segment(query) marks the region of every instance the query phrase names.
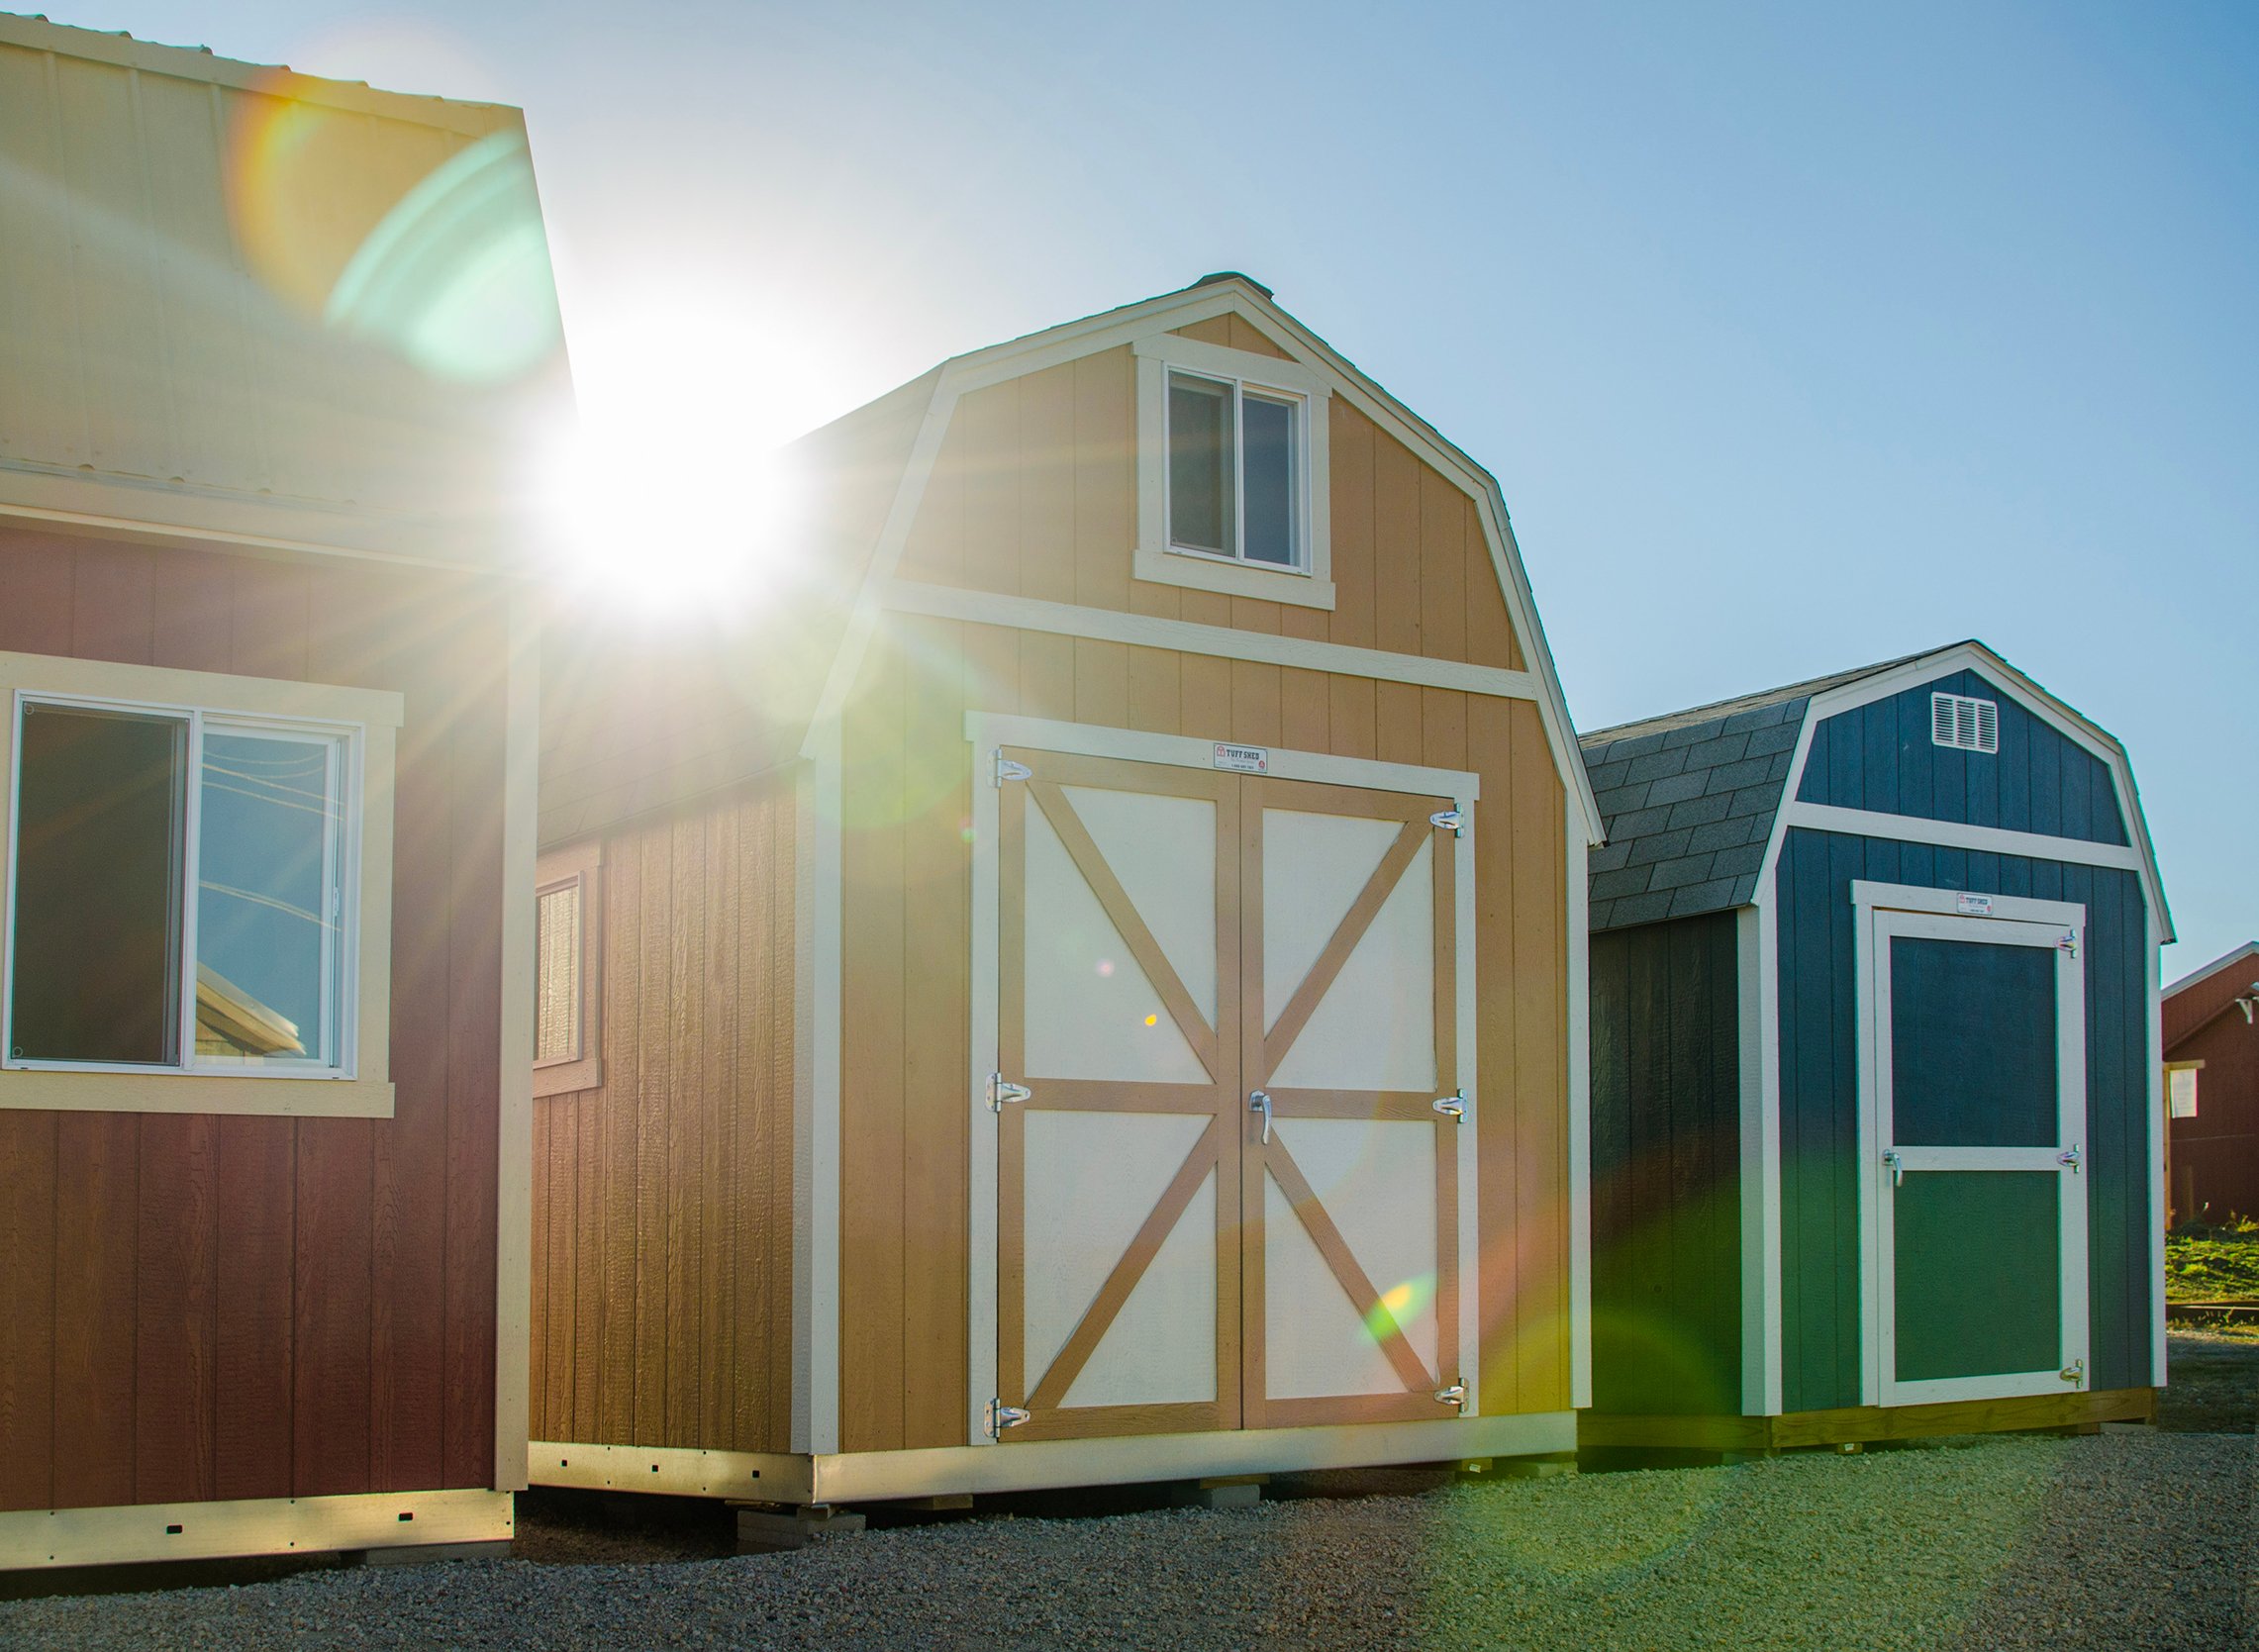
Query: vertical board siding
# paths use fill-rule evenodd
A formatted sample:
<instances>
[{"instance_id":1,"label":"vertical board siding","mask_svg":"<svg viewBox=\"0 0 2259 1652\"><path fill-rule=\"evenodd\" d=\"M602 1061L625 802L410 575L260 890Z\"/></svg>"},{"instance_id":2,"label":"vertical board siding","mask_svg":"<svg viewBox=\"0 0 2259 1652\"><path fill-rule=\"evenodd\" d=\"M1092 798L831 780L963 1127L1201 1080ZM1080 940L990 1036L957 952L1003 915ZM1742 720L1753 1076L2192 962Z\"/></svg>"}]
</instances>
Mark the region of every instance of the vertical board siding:
<instances>
[{"instance_id":1,"label":"vertical board siding","mask_svg":"<svg viewBox=\"0 0 2259 1652\"><path fill-rule=\"evenodd\" d=\"M1724 913L1597 934L1591 940L1592 1215L1595 1409L1635 1413L1730 1413L1741 1409L1738 1000L1736 914Z\"/></svg>"},{"instance_id":2,"label":"vertical board siding","mask_svg":"<svg viewBox=\"0 0 2259 1652\"><path fill-rule=\"evenodd\" d=\"M1798 801L2120 845L2129 842L2109 765L2044 722L1975 671L1961 670L1817 723ZM1990 699L1998 702L1999 751L1989 755L1938 746L1932 740L1930 696L1934 691Z\"/></svg>"},{"instance_id":3,"label":"vertical board siding","mask_svg":"<svg viewBox=\"0 0 2259 1652\"><path fill-rule=\"evenodd\" d=\"M2222 1222L2237 1215L2259 1215L2259 1035L2232 1005L2259 976L2259 958L2245 957L2167 999L2163 1007L2163 1050L2167 1061L2202 1060L2197 1117L2169 1119L2174 1220Z\"/></svg>"},{"instance_id":4,"label":"vertical board siding","mask_svg":"<svg viewBox=\"0 0 2259 1652\"><path fill-rule=\"evenodd\" d=\"M399 690L407 702L397 758L391 1119L303 1119L5 1112L0 1120L0 1510L487 1485L492 1479L500 999L500 823L503 777L505 609L495 589L461 577L345 565L299 565L0 531L0 649Z\"/></svg>"},{"instance_id":5,"label":"vertical board siding","mask_svg":"<svg viewBox=\"0 0 2259 1652\"><path fill-rule=\"evenodd\" d=\"M541 1440L766 1451L787 1450L790 1393L793 790L789 778L613 832L602 856L602 1087L535 1101L547 1157L535 1165L533 1209L544 1279L534 1291L532 1435Z\"/></svg>"},{"instance_id":6,"label":"vertical board siding","mask_svg":"<svg viewBox=\"0 0 2259 1652\"><path fill-rule=\"evenodd\" d=\"M1778 869L1785 1406L1791 1411L1858 1405L1862 1358L1857 1124L1857 1027L1850 883L1855 879L2079 903L2087 908L2086 983L2088 1101L2083 1184L2089 1212L2091 1387L2110 1389L2152 1385L2149 1333L2159 1282L2150 1278L2146 968L2147 921L2138 876L2132 872L1797 829L1785 841Z\"/></svg>"}]
</instances>

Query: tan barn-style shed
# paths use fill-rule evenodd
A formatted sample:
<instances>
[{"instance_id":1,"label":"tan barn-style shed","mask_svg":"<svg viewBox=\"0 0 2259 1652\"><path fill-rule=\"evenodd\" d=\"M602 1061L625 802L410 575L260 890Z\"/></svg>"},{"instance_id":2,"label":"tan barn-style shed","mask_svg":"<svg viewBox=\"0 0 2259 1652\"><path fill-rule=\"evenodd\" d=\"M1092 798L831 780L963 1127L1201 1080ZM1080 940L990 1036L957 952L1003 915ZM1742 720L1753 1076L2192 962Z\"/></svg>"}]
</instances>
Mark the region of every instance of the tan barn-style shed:
<instances>
[{"instance_id":1,"label":"tan barn-style shed","mask_svg":"<svg viewBox=\"0 0 2259 1652\"><path fill-rule=\"evenodd\" d=\"M541 1028L536 1126L533 1479L805 1505L1571 1451L1587 1391L1583 907L1596 813L1496 482L1242 276L1230 274L951 361L801 442L803 555L723 619L633 627L614 613L557 616L543 668Z\"/></svg>"}]
</instances>

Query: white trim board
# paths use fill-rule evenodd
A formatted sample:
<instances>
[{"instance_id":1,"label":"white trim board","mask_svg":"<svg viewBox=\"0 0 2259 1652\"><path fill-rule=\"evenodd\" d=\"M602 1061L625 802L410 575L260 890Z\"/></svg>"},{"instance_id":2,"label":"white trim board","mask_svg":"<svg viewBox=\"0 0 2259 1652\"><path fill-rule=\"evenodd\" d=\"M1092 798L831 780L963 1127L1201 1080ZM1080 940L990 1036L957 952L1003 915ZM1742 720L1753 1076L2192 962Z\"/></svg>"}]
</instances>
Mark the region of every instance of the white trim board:
<instances>
[{"instance_id":1,"label":"white trim board","mask_svg":"<svg viewBox=\"0 0 2259 1652\"><path fill-rule=\"evenodd\" d=\"M1104 609L1097 609L967 589L897 580L886 590L885 608L895 612L1282 666L1329 674L1405 683L1511 699L1537 700L1540 686L1528 672L1405 654Z\"/></svg>"},{"instance_id":2,"label":"white trim board","mask_svg":"<svg viewBox=\"0 0 2259 1652\"><path fill-rule=\"evenodd\" d=\"M1782 807L1783 827L1795 827L2066 863L2091 865L2139 872L2143 865L2139 851L2127 846L1932 820L1925 818L1792 801Z\"/></svg>"},{"instance_id":3,"label":"white trim board","mask_svg":"<svg viewBox=\"0 0 2259 1652\"><path fill-rule=\"evenodd\" d=\"M0 1571L510 1541L515 1528L512 1494L490 1490L455 1490L12 1511L0 1512Z\"/></svg>"},{"instance_id":4,"label":"white trim board","mask_svg":"<svg viewBox=\"0 0 2259 1652\"><path fill-rule=\"evenodd\" d=\"M1001 745L1206 770L1214 767L1215 740L974 711L965 713L965 731L979 765ZM1448 797L1465 804L1479 799L1481 777L1475 773L1273 747L1268 749L1270 777L1388 791Z\"/></svg>"},{"instance_id":5,"label":"white trim board","mask_svg":"<svg viewBox=\"0 0 2259 1652\"><path fill-rule=\"evenodd\" d=\"M1539 690L1534 697L1562 784L1579 803L1587 843L1603 842L1603 826L1502 495L1493 477L1240 277L1227 277L950 359L937 370L930 403L865 573L840 646L834 658L802 751L814 756L826 725L835 719L861 666L884 594L895 579L913 521L930 481L941 438L959 398L969 391L1221 315L1240 314L1295 359L1330 378L1333 389L1468 495L1483 526L1495 577Z\"/></svg>"},{"instance_id":6,"label":"white trim board","mask_svg":"<svg viewBox=\"0 0 2259 1652\"><path fill-rule=\"evenodd\" d=\"M509 600L506 764L503 845L497 1202L495 1489L511 1492L526 1487L530 1407L534 1072L540 725L540 629L532 597L520 591Z\"/></svg>"},{"instance_id":7,"label":"white trim board","mask_svg":"<svg viewBox=\"0 0 2259 1652\"><path fill-rule=\"evenodd\" d=\"M1571 1329L1571 1407L1582 1410L1592 1405L1591 1090L1588 849L1578 833L1574 800L1566 801L1565 837L1568 865L1567 906L1567 994L1568 1124L1569 1299ZM1462 868L1461 901L1471 914L1473 875L1471 866ZM1472 1017L1462 1032L1463 1048L1473 1049ZM1463 1194L1463 1209L1479 1212L1470 1192ZM1479 1294L1462 1290L1466 1299Z\"/></svg>"},{"instance_id":8,"label":"white trim board","mask_svg":"<svg viewBox=\"0 0 2259 1652\"><path fill-rule=\"evenodd\" d=\"M1868 908L1996 922L2015 922L2083 928L2088 919L2084 904L2028 898L1994 895L1985 897L1989 910L1979 915L1961 911L1961 891L1857 879L1851 882L1852 905L1863 917Z\"/></svg>"},{"instance_id":9,"label":"white trim board","mask_svg":"<svg viewBox=\"0 0 2259 1652\"><path fill-rule=\"evenodd\" d=\"M1742 1362L1740 1405L1744 1415L1778 1415L1783 1409L1782 1326L1782 1229L1780 1158L1776 912L1770 903L1740 909L1736 916L1741 1198Z\"/></svg>"}]
</instances>

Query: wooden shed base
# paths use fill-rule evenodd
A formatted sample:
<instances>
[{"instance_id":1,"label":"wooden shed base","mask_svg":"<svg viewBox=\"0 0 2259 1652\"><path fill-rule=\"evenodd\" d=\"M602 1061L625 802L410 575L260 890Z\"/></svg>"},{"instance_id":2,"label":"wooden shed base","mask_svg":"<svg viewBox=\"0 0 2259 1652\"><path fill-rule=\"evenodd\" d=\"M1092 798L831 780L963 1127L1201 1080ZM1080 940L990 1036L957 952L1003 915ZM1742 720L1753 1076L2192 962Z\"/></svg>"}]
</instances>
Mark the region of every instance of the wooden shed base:
<instances>
[{"instance_id":1,"label":"wooden shed base","mask_svg":"<svg viewBox=\"0 0 2259 1652\"><path fill-rule=\"evenodd\" d=\"M2153 1421L2157 1390L2141 1388L1886 1408L1868 1407L1798 1412L1772 1416L1632 1414L1587 1411L1579 1415L1578 1442L1581 1449L1651 1448L1722 1452L1735 1454L1972 1433L2093 1426L2106 1421Z\"/></svg>"},{"instance_id":2,"label":"wooden shed base","mask_svg":"<svg viewBox=\"0 0 2259 1652\"><path fill-rule=\"evenodd\" d=\"M514 1501L510 1493L474 1490L441 1491L0 1512L0 1571L408 1548L432 1551L428 1558L468 1545L507 1545L514 1533Z\"/></svg>"},{"instance_id":3,"label":"wooden shed base","mask_svg":"<svg viewBox=\"0 0 2259 1652\"><path fill-rule=\"evenodd\" d=\"M544 1442L530 1447L530 1476L535 1484L591 1490L630 1491L806 1506L900 1501L904 1499L1209 1479L1313 1470L1557 1455L1575 1449L1577 1413L1562 1411L1448 1420L1049 1441L866 1453L777 1454Z\"/></svg>"}]
</instances>

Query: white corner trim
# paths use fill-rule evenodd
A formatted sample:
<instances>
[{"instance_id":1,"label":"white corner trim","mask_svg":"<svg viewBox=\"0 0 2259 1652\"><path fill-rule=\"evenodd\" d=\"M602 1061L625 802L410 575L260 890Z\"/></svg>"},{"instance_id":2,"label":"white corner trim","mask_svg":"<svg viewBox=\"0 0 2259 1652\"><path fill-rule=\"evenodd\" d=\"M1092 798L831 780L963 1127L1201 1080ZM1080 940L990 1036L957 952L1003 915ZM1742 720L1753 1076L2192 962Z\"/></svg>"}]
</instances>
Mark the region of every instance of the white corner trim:
<instances>
[{"instance_id":1,"label":"white corner trim","mask_svg":"<svg viewBox=\"0 0 2259 1652\"><path fill-rule=\"evenodd\" d=\"M1855 879L1851 885L1851 898L1855 910L1880 909L1950 917L2084 927L2088 913L2084 904L1995 895L1986 897L1990 910L1983 914L1964 913L1960 907L1961 891Z\"/></svg>"},{"instance_id":2,"label":"white corner trim","mask_svg":"<svg viewBox=\"0 0 2259 1652\"><path fill-rule=\"evenodd\" d=\"M1401 682L1501 698L1537 700L1541 686L1526 672L1310 640L1277 634L897 579L886 591L885 606L894 612L1212 656L1381 681Z\"/></svg>"},{"instance_id":3,"label":"white corner trim","mask_svg":"<svg viewBox=\"0 0 2259 1652\"><path fill-rule=\"evenodd\" d=\"M2140 852L2131 847L1893 814L1792 801L1782 807L1784 826L1973 851L2140 872L2144 868Z\"/></svg>"},{"instance_id":4,"label":"white corner trim","mask_svg":"<svg viewBox=\"0 0 2259 1652\"><path fill-rule=\"evenodd\" d=\"M992 757L997 747L1008 746L1205 770L1215 768L1216 740L1195 736L1172 735L974 711L965 713L966 737L974 747L976 764ZM1462 805L1479 799L1481 779L1476 773L1269 747L1267 773L1270 777L1453 799Z\"/></svg>"},{"instance_id":5,"label":"white corner trim","mask_svg":"<svg viewBox=\"0 0 2259 1652\"><path fill-rule=\"evenodd\" d=\"M994 749L971 729L972 800L969 1066L965 1099L969 1118L968 1141L967 1413L964 1440L977 1446L997 1443L987 1430L986 1407L998 1393L1000 1295L998 1245L1001 1119L985 1099L988 1080L999 1068L1001 801L993 770Z\"/></svg>"},{"instance_id":6,"label":"white corner trim","mask_svg":"<svg viewBox=\"0 0 2259 1652\"><path fill-rule=\"evenodd\" d=\"M509 601L503 839L498 1143L494 1489L510 1493L527 1486L527 1453L531 1419L532 1148L540 733L540 632L533 598L519 591Z\"/></svg>"},{"instance_id":7,"label":"white corner trim","mask_svg":"<svg viewBox=\"0 0 2259 1652\"><path fill-rule=\"evenodd\" d=\"M1777 903L1765 898L1737 913L1739 1078L1741 1129L1742 1411L1751 1415L1779 1415L1784 1409L1780 1087L1778 1025Z\"/></svg>"},{"instance_id":8,"label":"white corner trim","mask_svg":"<svg viewBox=\"0 0 2259 1652\"><path fill-rule=\"evenodd\" d=\"M1590 1021L1588 846L1582 837L1577 800L1572 795L1564 799L1565 843L1567 848L1568 1074L1568 1187L1571 1346L1571 1408L1581 1409L1592 1406L1592 1305Z\"/></svg>"},{"instance_id":9,"label":"white corner trim","mask_svg":"<svg viewBox=\"0 0 2259 1652\"><path fill-rule=\"evenodd\" d=\"M837 1450L839 1402L839 1153L842 878L839 810L841 791L839 725L828 724L814 764L804 767L796 783L795 868L794 1354L791 1441L796 1452Z\"/></svg>"},{"instance_id":10,"label":"white corner trim","mask_svg":"<svg viewBox=\"0 0 2259 1652\"><path fill-rule=\"evenodd\" d=\"M2153 928L2144 938L2144 970L2148 1107L2145 1139L2147 1158L2149 1252L2148 1278L2152 1295L2151 1309L2149 1386L2166 1387L2168 1370L2166 1339L2165 1263L2165 1193L2164 1184L2166 1100L2161 1017L2162 999L2159 988L2161 960L2153 914Z\"/></svg>"}]
</instances>

